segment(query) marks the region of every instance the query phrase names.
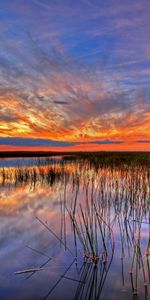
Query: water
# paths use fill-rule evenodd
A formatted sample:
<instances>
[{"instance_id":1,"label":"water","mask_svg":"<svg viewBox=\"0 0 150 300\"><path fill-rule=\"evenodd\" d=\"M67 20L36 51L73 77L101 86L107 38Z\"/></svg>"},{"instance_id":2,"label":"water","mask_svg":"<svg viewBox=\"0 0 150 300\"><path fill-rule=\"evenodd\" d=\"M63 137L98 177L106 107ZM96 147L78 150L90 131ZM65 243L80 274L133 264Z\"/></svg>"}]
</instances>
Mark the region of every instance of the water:
<instances>
[{"instance_id":1,"label":"water","mask_svg":"<svg viewBox=\"0 0 150 300\"><path fill-rule=\"evenodd\" d=\"M59 157L59 159L40 159L33 158L21 160L14 159L1 160L0 165L0 258L1 265L0 274L0 299L18 300L43 299L61 300L82 299L108 299L112 300L139 299L149 299L150 295L150 240L150 227L149 223L150 217L149 209L150 199L150 171L148 167L137 165L132 166L121 165L117 166L101 165L92 165L88 161L63 159ZM39 269L33 272L27 272L28 269ZM21 274L15 274L15 272L27 270Z\"/></svg>"}]
</instances>

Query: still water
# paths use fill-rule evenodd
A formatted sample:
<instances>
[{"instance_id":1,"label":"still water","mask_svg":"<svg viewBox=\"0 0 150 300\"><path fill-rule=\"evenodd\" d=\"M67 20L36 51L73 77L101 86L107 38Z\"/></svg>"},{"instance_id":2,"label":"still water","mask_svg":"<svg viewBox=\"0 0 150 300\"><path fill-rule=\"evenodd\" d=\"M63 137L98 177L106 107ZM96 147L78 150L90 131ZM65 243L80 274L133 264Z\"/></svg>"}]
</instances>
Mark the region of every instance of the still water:
<instances>
[{"instance_id":1,"label":"still water","mask_svg":"<svg viewBox=\"0 0 150 300\"><path fill-rule=\"evenodd\" d=\"M27 300L50 299L54 300L91 299L108 299L112 300L141 299L150 299L150 214L149 210L150 204L150 171L147 167L136 165L130 167L125 165L119 166L100 165L95 166L86 161L55 157L51 158L8 159L0 161L0 287L0 300Z\"/></svg>"}]
</instances>

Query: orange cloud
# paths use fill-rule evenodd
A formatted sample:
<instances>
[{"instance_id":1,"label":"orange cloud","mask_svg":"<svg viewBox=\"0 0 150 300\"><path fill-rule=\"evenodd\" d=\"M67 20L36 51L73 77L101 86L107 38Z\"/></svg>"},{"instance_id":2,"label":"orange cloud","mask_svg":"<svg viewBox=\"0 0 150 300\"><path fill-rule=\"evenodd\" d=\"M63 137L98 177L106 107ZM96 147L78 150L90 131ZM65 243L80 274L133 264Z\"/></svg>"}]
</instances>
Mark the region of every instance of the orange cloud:
<instances>
[{"instance_id":1,"label":"orange cloud","mask_svg":"<svg viewBox=\"0 0 150 300\"><path fill-rule=\"evenodd\" d=\"M139 96L137 92L131 92L130 89L121 85L121 74L113 72L110 74L104 70L101 72L84 65L74 64L73 60L65 57L47 57L45 53L40 49L35 49L31 68L35 71L30 73L28 77L24 69L21 74L21 79L18 74L15 79L15 85L11 74L8 85L0 88L0 138L9 137L14 137L40 139L47 139L56 141L79 142L83 144L65 148L61 146L61 149L87 149L92 150L97 149L102 150L131 149L129 150L139 149L148 150L148 143L135 143L136 140L149 140L150 136L150 121L149 100L144 94ZM122 141L122 144L96 145L90 142L106 140ZM1 145L1 149L13 149L14 146L9 146ZM9 70L6 70L9 78ZM43 60L41 64L41 56ZM60 149L57 147L55 151ZM25 145L24 149L27 149Z\"/></svg>"}]
</instances>

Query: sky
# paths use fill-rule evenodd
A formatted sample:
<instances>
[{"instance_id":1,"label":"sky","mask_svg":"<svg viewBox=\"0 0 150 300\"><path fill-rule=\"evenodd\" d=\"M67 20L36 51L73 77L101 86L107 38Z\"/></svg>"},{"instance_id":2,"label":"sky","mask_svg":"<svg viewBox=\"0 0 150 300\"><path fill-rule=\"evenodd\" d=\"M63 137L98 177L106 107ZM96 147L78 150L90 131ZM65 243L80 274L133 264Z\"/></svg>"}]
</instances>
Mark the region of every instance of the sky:
<instances>
[{"instance_id":1,"label":"sky","mask_svg":"<svg viewBox=\"0 0 150 300\"><path fill-rule=\"evenodd\" d=\"M80 151L93 150L122 151L126 150L133 151L150 151L150 5L150 0L82 0L78 1L68 0L1 0L0 5L0 151L29 150Z\"/></svg>"}]
</instances>

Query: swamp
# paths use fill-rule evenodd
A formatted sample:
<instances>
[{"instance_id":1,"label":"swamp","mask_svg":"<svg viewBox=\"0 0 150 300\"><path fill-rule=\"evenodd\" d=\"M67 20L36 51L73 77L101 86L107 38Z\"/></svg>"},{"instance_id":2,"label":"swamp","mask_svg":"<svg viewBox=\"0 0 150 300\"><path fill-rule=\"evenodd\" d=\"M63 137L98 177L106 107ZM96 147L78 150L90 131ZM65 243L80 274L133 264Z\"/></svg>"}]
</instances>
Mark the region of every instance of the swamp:
<instances>
[{"instance_id":1,"label":"swamp","mask_svg":"<svg viewBox=\"0 0 150 300\"><path fill-rule=\"evenodd\" d=\"M113 300L150 299L150 153L96 153L71 153L67 155L63 155L28 157L9 157L0 159L0 257L1 265L0 280L1 284L0 293L3 300L20 300L43 299L61 300L63 295L63 299L70 300L102 300L106 299Z\"/></svg>"}]
</instances>

